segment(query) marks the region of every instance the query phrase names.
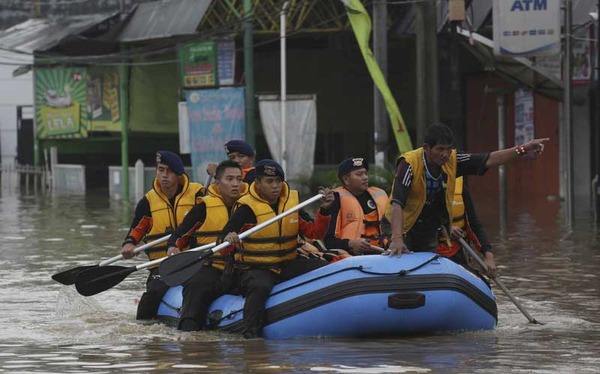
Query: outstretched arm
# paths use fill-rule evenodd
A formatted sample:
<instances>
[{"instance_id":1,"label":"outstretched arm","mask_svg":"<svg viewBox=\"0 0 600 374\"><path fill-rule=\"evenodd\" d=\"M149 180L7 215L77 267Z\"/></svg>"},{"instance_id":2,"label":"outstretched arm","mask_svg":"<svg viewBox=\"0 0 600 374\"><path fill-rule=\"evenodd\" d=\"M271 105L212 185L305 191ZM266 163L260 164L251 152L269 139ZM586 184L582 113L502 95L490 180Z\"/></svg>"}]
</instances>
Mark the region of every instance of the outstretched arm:
<instances>
[{"instance_id":1,"label":"outstretched arm","mask_svg":"<svg viewBox=\"0 0 600 374\"><path fill-rule=\"evenodd\" d=\"M506 164L522 157L526 159L536 159L543 151L544 147L544 143L549 141L549 138L543 138L539 139L535 139L523 145L496 151L490 153L486 163L486 168Z\"/></svg>"}]
</instances>

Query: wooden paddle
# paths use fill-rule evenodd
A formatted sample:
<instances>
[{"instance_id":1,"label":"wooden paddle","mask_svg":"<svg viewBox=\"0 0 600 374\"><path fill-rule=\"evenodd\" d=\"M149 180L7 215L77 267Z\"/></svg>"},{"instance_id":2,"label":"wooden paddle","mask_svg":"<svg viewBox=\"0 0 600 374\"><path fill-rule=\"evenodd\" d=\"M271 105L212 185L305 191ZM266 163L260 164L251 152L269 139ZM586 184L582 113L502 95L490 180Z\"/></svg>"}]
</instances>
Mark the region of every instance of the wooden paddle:
<instances>
[{"instance_id":1,"label":"wooden paddle","mask_svg":"<svg viewBox=\"0 0 600 374\"><path fill-rule=\"evenodd\" d=\"M80 272L88 270L95 268L102 267L111 264L124 258L123 255L118 255L111 258L105 260L95 265L80 266L63 271L52 275L52 279L62 284L66 285L70 285L74 284L77 277ZM170 235L168 235L138 247L134 251L135 255L146 249L167 241Z\"/></svg>"},{"instance_id":2,"label":"wooden paddle","mask_svg":"<svg viewBox=\"0 0 600 374\"><path fill-rule=\"evenodd\" d=\"M528 319L529 323L543 325L543 323L538 321L530 315L511 293L496 276L491 275L487 274L489 278L493 280L498 287L504 292L519 310ZM479 256L467 243L463 238L458 238L458 240L463 247L469 254L473 258L474 258L483 269L487 269L487 266L483 260Z\"/></svg>"},{"instance_id":3,"label":"wooden paddle","mask_svg":"<svg viewBox=\"0 0 600 374\"><path fill-rule=\"evenodd\" d=\"M170 257L161 264L159 270L160 275L163 282L170 286L175 286L183 283L189 279L198 272L200 263L206 258L219 251L229 246L230 242L223 242L210 250L210 251L199 256L197 253L186 251ZM296 211L322 198L323 194L318 194L313 197L266 221L243 232L239 236L240 239L245 238Z\"/></svg>"},{"instance_id":4,"label":"wooden paddle","mask_svg":"<svg viewBox=\"0 0 600 374\"><path fill-rule=\"evenodd\" d=\"M120 266L106 266L93 268L83 271L76 276L75 283L76 289L81 295L86 296L94 295L109 289L115 286L125 279L129 275L136 271L149 268L159 264L169 257L164 257L135 266L126 267ZM215 246L217 243L212 243L189 250L185 252L205 250Z\"/></svg>"}]
</instances>

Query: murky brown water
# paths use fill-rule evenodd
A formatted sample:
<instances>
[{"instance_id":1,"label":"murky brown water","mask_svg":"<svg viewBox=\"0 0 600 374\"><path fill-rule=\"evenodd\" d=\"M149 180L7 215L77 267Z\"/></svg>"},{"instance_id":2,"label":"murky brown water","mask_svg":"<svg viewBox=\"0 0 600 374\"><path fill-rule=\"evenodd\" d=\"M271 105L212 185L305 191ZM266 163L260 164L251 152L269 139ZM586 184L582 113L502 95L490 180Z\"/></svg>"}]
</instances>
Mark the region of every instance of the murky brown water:
<instances>
[{"instance_id":1,"label":"murky brown water","mask_svg":"<svg viewBox=\"0 0 600 374\"><path fill-rule=\"evenodd\" d=\"M558 225L539 225L534 217L525 214L515 215L506 240L501 241L492 226L491 231L504 282L536 319L547 323L543 326L530 325L509 300L497 291L499 300L499 323L496 331L436 336L368 340L308 339L285 341L244 340L232 335L216 333L183 333L159 324L141 324L134 320L136 301L143 288L144 272L134 273L117 287L92 298L80 297L73 288L60 285L50 279L50 275L61 269L80 265L97 263L99 259L115 255L129 223L133 208L102 196L29 196L12 191L2 190L0 199L0 372L100 373L105 372L248 372L267 373L290 372L374 373L600 373L600 294L599 287L600 247L597 234L589 222L580 222L580 229L563 241L564 233Z\"/></svg>"}]
</instances>

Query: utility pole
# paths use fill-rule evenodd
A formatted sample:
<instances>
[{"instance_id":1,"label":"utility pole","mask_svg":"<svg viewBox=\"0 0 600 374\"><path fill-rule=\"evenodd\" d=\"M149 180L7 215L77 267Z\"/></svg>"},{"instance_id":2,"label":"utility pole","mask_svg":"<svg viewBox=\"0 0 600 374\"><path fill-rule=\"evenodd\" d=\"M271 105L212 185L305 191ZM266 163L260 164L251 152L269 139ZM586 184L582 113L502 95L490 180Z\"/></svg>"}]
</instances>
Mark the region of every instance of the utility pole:
<instances>
[{"instance_id":1,"label":"utility pole","mask_svg":"<svg viewBox=\"0 0 600 374\"><path fill-rule=\"evenodd\" d=\"M375 84L373 84L374 114L374 157L375 165L384 168L388 159L387 151L389 140L389 120L383 98ZM388 76L387 13L387 0L374 0L373 5L373 49L375 59L379 66L386 81Z\"/></svg>"},{"instance_id":2,"label":"utility pole","mask_svg":"<svg viewBox=\"0 0 600 374\"><path fill-rule=\"evenodd\" d=\"M500 235L503 239L506 235L507 221L507 208L508 204L507 189L507 183L506 166L501 164L498 168L499 186L499 219ZM505 149L506 145L506 115L505 96L504 92L499 92L497 98L498 120L498 149Z\"/></svg>"},{"instance_id":3,"label":"utility pole","mask_svg":"<svg viewBox=\"0 0 600 374\"><path fill-rule=\"evenodd\" d=\"M38 0L33 0L32 5L32 17L35 18L40 18L41 16L41 12L40 1Z\"/></svg>"},{"instance_id":4,"label":"utility pole","mask_svg":"<svg viewBox=\"0 0 600 374\"><path fill-rule=\"evenodd\" d=\"M573 164L573 149L572 108L572 40L571 36L572 28L572 0L564 0L565 10L564 33L563 68L563 83L564 87L563 104L564 138L563 144L565 149L564 177L565 185L565 222L569 230L573 228L574 217Z\"/></svg>"},{"instance_id":5,"label":"utility pole","mask_svg":"<svg viewBox=\"0 0 600 374\"><path fill-rule=\"evenodd\" d=\"M129 110L129 67L126 60L124 58L121 65L119 65L119 92L121 128L121 161L122 165L121 177L122 199L129 202L129 163L128 132ZM126 16L126 11L125 0L120 0L120 19L124 20ZM120 51L124 51L122 47Z\"/></svg>"},{"instance_id":6,"label":"utility pole","mask_svg":"<svg viewBox=\"0 0 600 374\"><path fill-rule=\"evenodd\" d=\"M287 148L286 144L287 120L287 65L286 42L286 26L287 12L290 1L286 1L281 8L280 17L280 78L281 82L280 101L280 120L281 126L280 149L281 165L284 173L287 173Z\"/></svg>"},{"instance_id":7,"label":"utility pole","mask_svg":"<svg viewBox=\"0 0 600 374\"><path fill-rule=\"evenodd\" d=\"M253 58L254 54L253 37L253 0L244 0L243 6L244 26L244 67L245 81L246 85L245 90L246 120L246 141L253 146L255 146L255 110L254 87L254 75Z\"/></svg>"},{"instance_id":8,"label":"utility pole","mask_svg":"<svg viewBox=\"0 0 600 374\"><path fill-rule=\"evenodd\" d=\"M438 80L437 37L437 27L436 4L435 0L426 0L415 5L416 50L417 108L417 145L423 145L425 130L432 123L438 122L439 118L438 111Z\"/></svg>"},{"instance_id":9,"label":"utility pole","mask_svg":"<svg viewBox=\"0 0 600 374\"><path fill-rule=\"evenodd\" d=\"M599 126L600 122L600 43L600 0L598 0L597 6L595 30L596 32L596 58L595 81L596 85L595 96L595 102L596 106L595 111L595 133L594 152L595 158L594 162L596 174L595 177L597 181L600 176L600 130ZM598 186L597 184L595 190L591 192L595 195L593 201L597 202L595 208L594 206L596 221L600 216L600 196Z\"/></svg>"}]
</instances>

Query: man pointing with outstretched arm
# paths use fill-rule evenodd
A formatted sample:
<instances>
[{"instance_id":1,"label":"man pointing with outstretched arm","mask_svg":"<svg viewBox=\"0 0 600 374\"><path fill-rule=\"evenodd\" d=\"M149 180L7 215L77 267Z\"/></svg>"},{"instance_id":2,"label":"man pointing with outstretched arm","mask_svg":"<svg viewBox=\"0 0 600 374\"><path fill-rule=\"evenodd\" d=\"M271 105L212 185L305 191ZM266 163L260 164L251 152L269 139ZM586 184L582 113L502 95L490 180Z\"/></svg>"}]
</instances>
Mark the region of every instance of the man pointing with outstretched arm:
<instances>
[{"instance_id":1,"label":"man pointing with outstretched arm","mask_svg":"<svg viewBox=\"0 0 600 374\"><path fill-rule=\"evenodd\" d=\"M392 227L392 238L388 249L390 254L397 255L410 251L428 251L435 252L438 241L437 231L442 227L448 228L452 221L452 204L456 178L465 175L482 175L491 167L502 165L520 159L535 159L542 153L548 138L535 139L523 145L487 153L472 154L468 153L457 153L454 147L453 131L445 124L434 124L427 129L423 147L402 154L397 163L397 170L392 193L391 223Z\"/></svg>"}]
</instances>

